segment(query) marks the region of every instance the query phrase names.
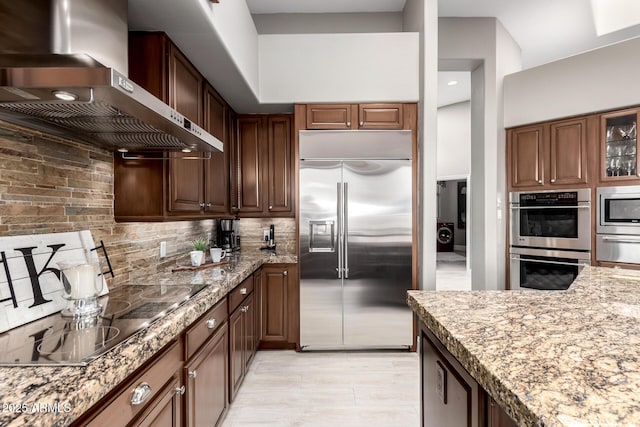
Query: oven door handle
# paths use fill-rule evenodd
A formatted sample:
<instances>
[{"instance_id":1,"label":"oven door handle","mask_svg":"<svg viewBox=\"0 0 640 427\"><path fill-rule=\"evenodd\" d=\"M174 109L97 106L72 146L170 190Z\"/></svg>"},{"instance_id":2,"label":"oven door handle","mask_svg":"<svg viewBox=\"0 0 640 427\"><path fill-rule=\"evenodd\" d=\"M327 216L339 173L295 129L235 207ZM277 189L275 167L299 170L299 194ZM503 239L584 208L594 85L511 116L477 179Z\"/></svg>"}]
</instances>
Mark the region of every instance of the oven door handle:
<instances>
[{"instance_id":1,"label":"oven door handle","mask_svg":"<svg viewBox=\"0 0 640 427\"><path fill-rule=\"evenodd\" d=\"M623 243L634 243L636 244L640 243L640 238L635 238L627 236L623 237L609 236L601 236L602 241L609 241Z\"/></svg>"},{"instance_id":2,"label":"oven door handle","mask_svg":"<svg viewBox=\"0 0 640 427\"><path fill-rule=\"evenodd\" d=\"M535 210L546 209L569 209L573 208L578 209L589 209L591 205L580 205L576 206L527 206L523 207L517 206L511 206L510 208L514 210L530 210L537 209Z\"/></svg>"},{"instance_id":3,"label":"oven door handle","mask_svg":"<svg viewBox=\"0 0 640 427\"><path fill-rule=\"evenodd\" d=\"M513 257L513 256L509 258L514 261L520 261L533 262L545 264L563 265L570 266L581 266L585 267L591 265L587 263L573 263L554 261L549 261L534 259L515 257Z\"/></svg>"}]
</instances>

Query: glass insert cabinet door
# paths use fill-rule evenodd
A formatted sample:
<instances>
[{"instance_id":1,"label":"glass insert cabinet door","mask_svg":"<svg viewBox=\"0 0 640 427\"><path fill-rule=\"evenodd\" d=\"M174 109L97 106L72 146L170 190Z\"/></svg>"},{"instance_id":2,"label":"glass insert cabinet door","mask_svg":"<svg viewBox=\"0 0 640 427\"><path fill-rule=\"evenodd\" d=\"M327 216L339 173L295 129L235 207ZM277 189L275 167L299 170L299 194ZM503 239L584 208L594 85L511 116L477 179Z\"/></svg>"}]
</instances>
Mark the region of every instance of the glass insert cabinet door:
<instances>
[{"instance_id":1,"label":"glass insert cabinet door","mask_svg":"<svg viewBox=\"0 0 640 427\"><path fill-rule=\"evenodd\" d=\"M602 119L601 123L602 129L603 146L602 161L602 178L608 180L616 180L635 179L639 176L637 156L637 129L638 117L640 110L625 110L625 111L602 115Z\"/></svg>"}]
</instances>

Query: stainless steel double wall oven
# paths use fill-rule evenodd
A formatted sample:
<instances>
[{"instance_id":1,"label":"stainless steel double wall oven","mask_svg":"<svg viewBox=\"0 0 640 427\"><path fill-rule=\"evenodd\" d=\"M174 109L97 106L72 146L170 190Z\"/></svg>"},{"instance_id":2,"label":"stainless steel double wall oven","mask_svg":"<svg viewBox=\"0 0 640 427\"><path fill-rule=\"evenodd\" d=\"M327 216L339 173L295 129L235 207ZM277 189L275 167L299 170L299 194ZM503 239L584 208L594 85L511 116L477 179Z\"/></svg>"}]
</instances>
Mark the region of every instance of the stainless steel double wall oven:
<instances>
[{"instance_id":1,"label":"stainless steel double wall oven","mask_svg":"<svg viewBox=\"0 0 640 427\"><path fill-rule=\"evenodd\" d=\"M574 280L583 266L590 264L591 252L591 189L578 189L576 190L557 190L533 192L510 192L510 285L512 289L566 290Z\"/></svg>"}]
</instances>

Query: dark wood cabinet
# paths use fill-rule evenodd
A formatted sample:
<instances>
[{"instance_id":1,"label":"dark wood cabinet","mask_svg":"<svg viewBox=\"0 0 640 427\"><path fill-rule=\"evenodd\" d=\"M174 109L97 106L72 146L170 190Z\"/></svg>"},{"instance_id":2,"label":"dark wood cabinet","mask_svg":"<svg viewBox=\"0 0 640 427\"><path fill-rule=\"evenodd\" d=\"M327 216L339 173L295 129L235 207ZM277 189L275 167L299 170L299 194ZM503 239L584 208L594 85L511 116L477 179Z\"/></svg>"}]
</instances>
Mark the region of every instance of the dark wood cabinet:
<instances>
[{"instance_id":1,"label":"dark wood cabinet","mask_svg":"<svg viewBox=\"0 0 640 427\"><path fill-rule=\"evenodd\" d=\"M117 152L114 156L114 214L116 221L163 221L165 210L164 204L165 198L165 162L156 160L146 160L143 158L153 156L153 154L138 153L139 159L125 160Z\"/></svg>"},{"instance_id":2,"label":"dark wood cabinet","mask_svg":"<svg viewBox=\"0 0 640 427\"><path fill-rule=\"evenodd\" d=\"M562 186L578 188L588 186L589 182L589 171L592 161L596 124L594 116L550 122L541 124L511 129L507 132L507 153L509 184L509 189L541 189L558 187Z\"/></svg>"},{"instance_id":3,"label":"dark wood cabinet","mask_svg":"<svg viewBox=\"0 0 640 427\"><path fill-rule=\"evenodd\" d=\"M179 339L170 344L151 361L146 363L110 397L101 405L73 424L77 425L100 426L123 425L153 425L152 420L162 421L159 425L175 425L167 423L174 419L180 419L180 408L182 404L182 399L179 373L181 368L182 360L182 343ZM138 401L133 401L132 396L136 390L144 391Z\"/></svg>"},{"instance_id":4,"label":"dark wood cabinet","mask_svg":"<svg viewBox=\"0 0 640 427\"><path fill-rule=\"evenodd\" d=\"M237 198L237 211L240 216L251 217L294 216L293 200L295 192L294 185L294 174L293 143L291 127L291 115L240 115L237 122L237 136L235 152L235 169L232 174L234 183L232 193L238 194L231 199Z\"/></svg>"},{"instance_id":5,"label":"dark wood cabinet","mask_svg":"<svg viewBox=\"0 0 640 427\"><path fill-rule=\"evenodd\" d=\"M129 35L128 61L129 65L129 78L182 114L197 125L202 126L203 104L203 88L204 78L164 32L151 32L131 31Z\"/></svg>"},{"instance_id":6,"label":"dark wood cabinet","mask_svg":"<svg viewBox=\"0 0 640 427\"><path fill-rule=\"evenodd\" d=\"M268 265L262 267L262 319L261 348L279 348L283 349L296 347L299 324L299 305L297 267L291 263L281 265Z\"/></svg>"},{"instance_id":7,"label":"dark wood cabinet","mask_svg":"<svg viewBox=\"0 0 640 427\"><path fill-rule=\"evenodd\" d=\"M262 269L260 268L253 273L254 289L254 309L255 345L257 350L262 339L262 293L263 295L262 287Z\"/></svg>"},{"instance_id":8,"label":"dark wood cabinet","mask_svg":"<svg viewBox=\"0 0 640 427\"><path fill-rule=\"evenodd\" d=\"M264 210L265 185L267 168L266 163L266 145L263 127L263 118L259 116L238 116L238 133L236 150L237 154L236 159L238 195L238 211L242 214L262 214Z\"/></svg>"},{"instance_id":9,"label":"dark wood cabinet","mask_svg":"<svg viewBox=\"0 0 640 427\"><path fill-rule=\"evenodd\" d=\"M253 276L249 276L229 294L229 309L231 312L229 316L229 402L233 401L238 391L256 351L255 313L253 288L254 288Z\"/></svg>"},{"instance_id":10,"label":"dark wood cabinet","mask_svg":"<svg viewBox=\"0 0 640 427\"><path fill-rule=\"evenodd\" d=\"M182 412L184 387L181 385L180 376L176 373L170 382L159 392L157 397L145 412L131 425L139 427L177 427L182 426Z\"/></svg>"},{"instance_id":11,"label":"dark wood cabinet","mask_svg":"<svg viewBox=\"0 0 640 427\"><path fill-rule=\"evenodd\" d=\"M185 401L186 405L186 425L190 427L207 425L214 426L219 424L228 407L228 327L225 322L197 354L185 365L184 372L186 387Z\"/></svg>"},{"instance_id":12,"label":"dark wood cabinet","mask_svg":"<svg viewBox=\"0 0 640 427\"><path fill-rule=\"evenodd\" d=\"M205 153L157 153L146 156L161 157L166 156L170 160L116 160L114 179L115 218L119 221L129 221L144 220L149 221L220 217L229 215L229 147L229 107L215 90L163 32L129 32L129 72L130 78L193 122L223 142L224 152L213 152L210 159L202 159ZM185 157L201 157L196 159L185 159Z\"/></svg>"},{"instance_id":13,"label":"dark wood cabinet","mask_svg":"<svg viewBox=\"0 0 640 427\"><path fill-rule=\"evenodd\" d=\"M404 123L404 104L400 103L365 103L361 104L306 104L306 129L328 129L337 130L344 129L348 130L353 129L403 129Z\"/></svg>"},{"instance_id":14,"label":"dark wood cabinet","mask_svg":"<svg viewBox=\"0 0 640 427\"><path fill-rule=\"evenodd\" d=\"M420 323L420 337L421 405L421 427L513 427L517 425L495 402L425 325Z\"/></svg>"},{"instance_id":15,"label":"dark wood cabinet","mask_svg":"<svg viewBox=\"0 0 640 427\"><path fill-rule=\"evenodd\" d=\"M267 116L268 150L268 179L267 210L269 215L276 214L293 214L294 184L294 168L292 132L292 123L290 115Z\"/></svg>"},{"instance_id":16,"label":"dark wood cabinet","mask_svg":"<svg viewBox=\"0 0 640 427\"><path fill-rule=\"evenodd\" d=\"M210 213L229 214L229 201L230 145L229 138L229 109L226 103L209 84L205 84L204 94L204 118L203 129L223 142L223 152L212 152L210 160L204 160L204 194L205 212Z\"/></svg>"}]
</instances>

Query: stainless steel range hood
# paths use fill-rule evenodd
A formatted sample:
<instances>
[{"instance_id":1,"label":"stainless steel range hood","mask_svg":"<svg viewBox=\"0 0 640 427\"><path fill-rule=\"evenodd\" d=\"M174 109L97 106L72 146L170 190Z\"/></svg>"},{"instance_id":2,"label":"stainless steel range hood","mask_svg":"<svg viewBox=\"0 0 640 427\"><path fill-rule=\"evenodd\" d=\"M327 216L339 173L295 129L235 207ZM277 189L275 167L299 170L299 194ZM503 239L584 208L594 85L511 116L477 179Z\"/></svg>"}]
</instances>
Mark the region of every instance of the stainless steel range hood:
<instances>
[{"instance_id":1,"label":"stainless steel range hood","mask_svg":"<svg viewBox=\"0 0 640 427\"><path fill-rule=\"evenodd\" d=\"M223 143L127 78L127 0L0 0L0 119L33 129L80 140L112 150L122 149L137 150L165 150L222 151Z\"/></svg>"}]
</instances>

